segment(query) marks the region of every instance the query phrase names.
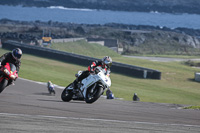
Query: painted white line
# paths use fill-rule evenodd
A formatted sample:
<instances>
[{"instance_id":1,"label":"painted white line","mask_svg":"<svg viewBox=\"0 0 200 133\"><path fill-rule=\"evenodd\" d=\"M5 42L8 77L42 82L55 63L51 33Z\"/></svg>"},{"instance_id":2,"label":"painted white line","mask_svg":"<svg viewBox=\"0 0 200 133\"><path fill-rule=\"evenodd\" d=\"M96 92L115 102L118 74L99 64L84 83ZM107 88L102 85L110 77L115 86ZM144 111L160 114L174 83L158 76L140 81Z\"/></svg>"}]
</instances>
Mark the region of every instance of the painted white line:
<instances>
[{"instance_id":1,"label":"painted white line","mask_svg":"<svg viewBox=\"0 0 200 133\"><path fill-rule=\"evenodd\" d=\"M0 116L9 116L7 117L16 116L26 117L37 118L51 118L62 119L75 120L79 120L94 121L110 122L126 123L144 124L149 125L156 125L171 126L177 126L192 127L200 128L200 125L194 125L178 124L172 124L160 123L146 122L130 121L117 120L101 119L88 118L84 118L68 117L53 116L39 115L34 115L22 114L18 114L4 113L0 113Z\"/></svg>"},{"instance_id":2,"label":"painted white line","mask_svg":"<svg viewBox=\"0 0 200 133\"><path fill-rule=\"evenodd\" d=\"M43 82L35 81L27 79L21 78L19 76L19 79L31 82L43 85L47 86L47 83ZM64 89L66 87L56 85L55 83L54 85L55 87L60 89Z\"/></svg>"}]
</instances>

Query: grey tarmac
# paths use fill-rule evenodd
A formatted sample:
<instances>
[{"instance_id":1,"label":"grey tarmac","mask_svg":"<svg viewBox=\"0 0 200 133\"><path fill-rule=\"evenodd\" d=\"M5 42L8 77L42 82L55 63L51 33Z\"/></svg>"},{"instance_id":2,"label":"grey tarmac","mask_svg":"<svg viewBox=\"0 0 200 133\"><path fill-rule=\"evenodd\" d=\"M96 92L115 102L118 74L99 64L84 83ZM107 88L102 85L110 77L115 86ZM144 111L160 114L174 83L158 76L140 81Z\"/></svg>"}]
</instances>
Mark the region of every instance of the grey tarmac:
<instances>
[{"instance_id":1,"label":"grey tarmac","mask_svg":"<svg viewBox=\"0 0 200 133\"><path fill-rule=\"evenodd\" d=\"M128 133L132 132L141 133L196 133L200 132L200 110L190 110L183 109L181 108L187 105L183 105L160 103L154 103L140 102L117 100L109 100L102 97L96 102L92 104L87 104L83 101L79 101L63 102L60 97L62 90L61 88L56 88L56 96L49 95L45 84L41 84L19 78L16 82L14 86L10 86L3 91L0 95L0 133L56 133L68 132L81 133L99 133L103 132L114 133Z\"/></svg>"}]
</instances>

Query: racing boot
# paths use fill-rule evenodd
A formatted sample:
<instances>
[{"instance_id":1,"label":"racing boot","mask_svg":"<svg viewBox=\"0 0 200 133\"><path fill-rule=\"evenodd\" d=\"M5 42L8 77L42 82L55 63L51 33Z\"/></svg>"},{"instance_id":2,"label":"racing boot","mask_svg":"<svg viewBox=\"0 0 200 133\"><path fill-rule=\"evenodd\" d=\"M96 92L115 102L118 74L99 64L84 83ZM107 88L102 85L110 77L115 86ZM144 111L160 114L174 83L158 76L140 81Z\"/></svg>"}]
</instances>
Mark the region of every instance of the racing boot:
<instances>
[{"instance_id":1,"label":"racing boot","mask_svg":"<svg viewBox=\"0 0 200 133\"><path fill-rule=\"evenodd\" d=\"M72 86L74 90L75 91L77 91L75 92L79 91L77 84L78 84L78 83L77 78L76 81L75 79L72 85Z\"/></svg>"},{"instance_id":2,"label":"racing boot","mask_svg":"<svg viewBox=\"0 0 200 133\"><path fill-rule=\"evenodd\" d=\"M12 80L9 82L8 82L7 86L11 85L15 85L14 81Z\"/></svg>"}]
</instances>

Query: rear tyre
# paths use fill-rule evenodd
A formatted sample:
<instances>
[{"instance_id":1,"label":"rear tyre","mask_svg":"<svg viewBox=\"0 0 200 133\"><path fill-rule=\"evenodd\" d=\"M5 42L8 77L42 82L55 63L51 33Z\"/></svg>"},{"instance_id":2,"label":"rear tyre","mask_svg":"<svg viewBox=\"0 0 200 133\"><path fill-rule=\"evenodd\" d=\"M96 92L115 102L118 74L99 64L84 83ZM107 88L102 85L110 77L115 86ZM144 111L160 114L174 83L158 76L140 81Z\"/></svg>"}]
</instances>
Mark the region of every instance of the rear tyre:
<instances>
[{"instance_id":1,"label":"rear tyre","mask_svg":"<svg viewBox=\"0 0 200 133\"><path fill-rule=\"evenodd\" d=\"M71 87L71 84L67 86L63 91L61 95L61 99L65 102L70 102L68 101L72 100L73 92L73 90L69 90L67 89L70 85Z\"/></svg>"},{"instance_id":2,"label":"rear tyre","mask_svg":"<svg viewBox=\"0 0 200 133\"><path fill-rule=\"evenodd\" d=\"M93 85L87 89L85 101L87 102L85 103L90 103L90 104L96 101L101 95L103 91L103 90L102 86L98 86L98 84L94 89L94 85Z\"/></svg>"},{"instance_id":3,"label":"rear tyre","mask_svg":"<svg viewBox=\"0 0 200 133\"><path fill-rule=\"evenodd\" d=\"M8 83L8 80L4 79L3 79L1 83L0 81L0 93L4 90Z\"/></svg>"}]
</instances>

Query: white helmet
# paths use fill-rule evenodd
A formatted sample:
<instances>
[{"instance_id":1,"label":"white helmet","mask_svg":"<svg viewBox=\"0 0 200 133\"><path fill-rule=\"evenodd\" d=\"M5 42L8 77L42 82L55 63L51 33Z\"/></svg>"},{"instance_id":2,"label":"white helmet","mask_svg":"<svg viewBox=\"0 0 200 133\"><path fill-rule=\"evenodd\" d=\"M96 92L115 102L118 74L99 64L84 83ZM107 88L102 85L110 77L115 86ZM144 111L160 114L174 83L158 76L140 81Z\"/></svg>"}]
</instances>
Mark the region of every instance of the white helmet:
<instances>
[{"instance_id":1,"label":"white helmet","mask_svg":"<svg viewBox=\"0 0 200 133\"><path fill-rule=\"evenodd\" d=\"M19 48L14 49L12 51L12 55L15 60L16 58L16 60L21 58L22 54L22 50Z\"/></svg>"},{"instance_id":2,"label":"white helmet","mask_svg":"<svg viewBox=\"0 0 200 133\"><path fill-rule=\"evenodd\" d=\"M112 58L108 56L106 56L102 59L103 65L106 65L109 69L112 65Z\"/></svg>"}]
</instances>

